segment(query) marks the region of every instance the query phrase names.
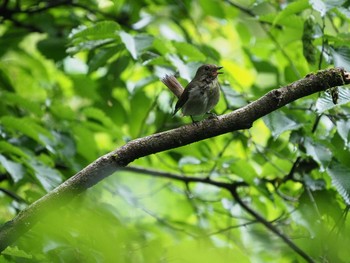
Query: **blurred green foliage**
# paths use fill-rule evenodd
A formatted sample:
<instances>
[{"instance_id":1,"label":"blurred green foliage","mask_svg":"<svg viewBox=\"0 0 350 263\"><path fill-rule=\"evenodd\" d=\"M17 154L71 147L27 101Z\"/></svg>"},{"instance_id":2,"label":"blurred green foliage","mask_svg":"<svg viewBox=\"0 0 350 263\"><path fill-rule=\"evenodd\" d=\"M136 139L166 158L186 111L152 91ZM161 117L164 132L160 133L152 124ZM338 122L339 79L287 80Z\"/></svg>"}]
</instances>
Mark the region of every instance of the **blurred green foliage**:
<instances>
[{"instance_id":1,"label":"blurred green foliage","mask_svg":"<svg viewBox=\"0 0 350 263\"><path fill-rule=\"evenodd\" d=\"M217 114L227 113L257 99L270 90L289 83L319 69L338 66L350 71L350 2L345 0L251 1L186 0L130 1L63 0L57 1L3 0L0 8L0 224L10 220L20 211L100 156L133 139L190 123L190 118L170 117L176 99L159 80L166 74L175 74L184 86L191 79L198 66L205 62L224 66L224 75L219 76L222 87L222 97L216 109ZM142 174L124 171L117 173L42 220L0 256L0 262L277 262L301 262L301 257L244 210L227 191L218 187L196 183L187 184L157 177L146 171ZM207 177L224 182L243 181L248 184L238 189L239 194L246 204L263 216L318 262L347 262L349 257L350 234L347 213L350 202L349 87L340 87L337 106L328 92L301 99L257 121L250 130L235 132L138 160L131 165L186 176Z\"/></svg>"}]
</instances>

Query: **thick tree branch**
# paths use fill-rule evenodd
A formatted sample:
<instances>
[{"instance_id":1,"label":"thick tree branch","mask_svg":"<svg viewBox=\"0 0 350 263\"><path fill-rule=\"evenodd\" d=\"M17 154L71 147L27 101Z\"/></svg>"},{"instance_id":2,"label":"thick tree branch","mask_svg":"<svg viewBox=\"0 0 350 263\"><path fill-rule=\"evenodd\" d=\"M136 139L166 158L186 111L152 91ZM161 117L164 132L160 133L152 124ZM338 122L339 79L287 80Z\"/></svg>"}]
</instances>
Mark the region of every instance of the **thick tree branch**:
<instances>
[{"instance_id":1,"label":"thick tree branch","mask_svg":"<svg viewBox=\"0 0 350 263\"><path fill-rule=\"evenodd\" d=\"M148 155L186 145L209 138L233 131L250 128L254 121L283 106L298 99L327 89L333 87L344 85L350 83L349 76L343 69L336 68L320 71L315 74L311 74L304 78L284 87L277 89L271 91L259 99L251 103L246 106L227 114L211 119L207 119L196 124L190 124L171 130L151 135L146 137L133 140L112 152L102 156L52 191L32 204L26 209L22 211L12 220L6 223L0 227L0 251L2 251L30 229L52 208L57 209L64 205L78 194L86 190L113 173L137 159Z\"/></svg>"}]
</instances>

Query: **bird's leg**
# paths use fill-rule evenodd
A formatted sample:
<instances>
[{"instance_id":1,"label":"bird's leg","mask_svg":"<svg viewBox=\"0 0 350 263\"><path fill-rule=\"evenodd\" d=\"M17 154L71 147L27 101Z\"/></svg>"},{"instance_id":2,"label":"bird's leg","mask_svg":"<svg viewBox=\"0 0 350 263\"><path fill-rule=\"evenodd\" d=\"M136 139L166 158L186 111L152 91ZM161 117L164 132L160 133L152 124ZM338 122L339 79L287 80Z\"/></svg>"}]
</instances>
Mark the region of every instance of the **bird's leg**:
<instances>
[{"instance_id":1,"label":"bird's leg","mask_svg":"<svg viewBox=\"0 0 350 263\"><path fill-rule=\"evenodd\" d=\"M215 118L217 119L217 114L216 114L212 112L206 112L207 116L208 114L210 119Z\"/></svg>"},{"instance_id":2,"label":"bird's leg","mask_svg":"<svg viewBox=\"0 0 350 263\"><path fill-rule=\"evenodd\" d=\"M191 114L190 117L192 121L193 124L197 125L198 121L195 120L192 116Z\"/></svg>"}]
</instances>

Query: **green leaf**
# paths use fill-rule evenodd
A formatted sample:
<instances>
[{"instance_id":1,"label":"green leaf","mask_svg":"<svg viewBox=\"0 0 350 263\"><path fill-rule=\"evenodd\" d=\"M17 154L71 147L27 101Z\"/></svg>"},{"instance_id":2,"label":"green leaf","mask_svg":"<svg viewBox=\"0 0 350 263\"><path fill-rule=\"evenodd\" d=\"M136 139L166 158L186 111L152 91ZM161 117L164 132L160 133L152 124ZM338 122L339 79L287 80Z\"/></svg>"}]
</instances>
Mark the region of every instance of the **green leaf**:
<instances>
[{"instance_id":1,"label":"green leaf","mask_svg":"<svg viewBox=\"0 0 350 263\"><path fill-rule=\"evenodd\" d=\"M335 187L340 195L341 195L348 206L350 205L350 168L349 168L338 163L333 163L335 164L330 165L327 169L328 174L330 175L332 179L332 183Z\"/></svg>"},{"instance_id":2,"label":"green leaf","mask_svg":"<svg viewBox=\"0 0 350 263\"><path fill-rule=\"evenodd\" d=\"M89 27L84 26L80 26L72 30L69 36L70 42L71 47L67 49L67 52L71 54L75 54L81 51L94 49L97 47L107 44L114 43L114 46L120 42L119 35L120 26L116 23L112 21L102 21L104 22L99 22Z\"/></svg>"},{"instance_id":3,"label":"green leaf","mask_svg":"<svg viewBox=\"0 0 350 263\"><path fill-rule=\"evenodd\" d=\"M251 185L254 185L254 181L258 176L257 172L256 171L250 163L245 160L239 160L233 163L232 163L230 167L231 171L239 177L246 182Z\"/></svg>"},{"instance_id":4,"label":"green leaf","mask_svg":"<svg viewBox=\"0 0 350 263\"><path fill-rule=\"evenodd\" d=\"M133 137L134 138L138 137L142 131L141 132L142 127L145 127L145 123L144 123L147 115L149 114L148 110L151 105L152 101L147 97L145 93L142 89L138 89L133 95L130 102L131 108L130 106L131 109L129 117L129 123L130 133Z\"/></svg>"},{"instance_id":5,"label":"green leaf","mask_svg":"<svg viewBox=\"0 0 350 263\"><path fill-rule=\"evenodd\" d=\"M201 7L207 16L208 15L214 16L221 19L226 16L225 15L223 8L223 7L218 0L200 0L199 2Z\"/></svg>"},{"instance_id":6,"label":"green leaf","mask_svg":"<svg viewBox=\"0 0 350 263\"><path fill-rule=\"evenodd\" d=\"M22 261L18 258L28 259L32 259L34 257L23 250L18 249L17 245L16 247L13 247L9 246L0 254L4 255L16 257L17 259L16 261Z\"/></svg>"},{"instance_id":7,"label":"green leaf","mask_svg":"<svg viewBox=\"0 0 350 263\"><path fill-rule=\"evenodd\" d=\"M324 171L328 166L330 162L332 157L332 153L330 149L323 145L319 143L320 142L316 143L315 142L308 138L306 138L304 145L305 146L307 155L311 157L320 165L321 169L321 171Z\"/></svg>"},{"instance_id":8,"label":"green leaf","mask_svg":"<svg viewBox=\"0 0 350 263\"><path fill-rule=\"evenodd\" d=\"M206 60L206 56L194 46L188 43L184 42L173 42L173 46L175 47L178 54L182 54L180 55L187 61L204 61Z\"/></svg>"},{"instance_id":9,"label":"green leaf","mask_svg":"<svg viewBox=\"0 0 350 263\"><path fill-rule=\"evenodd\" d=\"M235 108L239 108L246 105L247 103L246 101L241 94L235 91L234 89L227 85L221 85L221 89L226 100L229 108L231 109Z\"/></svg>"},{"instance_id":10,"label":"green leaf","mask_svg":"<svg viewBox=\"0 0 350 263\"><path fill-rule=\"evenodd\" d=\"M350 71L350 48L346 47L338 47L340 48L331 49L331 53L333 58L335 68L336 67L341 67L347 70L348 71Z\"/></svg>"},{"instance_id":11,"label":"green leaf","mask_svg":"<svg viewBox=\"0 0 350 263\"><path fill-rule=\"evenodd\" d=\"M101 49L90 59L88 63L89 69L88 73L91 73L101 67L106 66L107 66L107 62L111 62L111 58L115 57L122 49L121 50L122 46L121 44L116 46Z\"/></svg>"},{"instance_id":12,"label":"green leaf","mask_svg":"<svg viewBox=\"0 0 350 263\"><path fill-rule=\"evenodd\" d=\"M13 162L13 161L8 160L5 156L1 155L0 156L0 162L2 165L11 176L11 177L15 183L19 181L24 177L25 171L22 165L23 164Z\"/></svg>"},{"instance_id":13,"label":"green leaf","mask_svg":"<svg viewBox=\"0 0 350 263\"><path fill-rule=\"evenodd\" d=\"M272 133L272 134L275 139L281 134L286 131L295 130L301 127L303 125L299 123L298 123L291 119L286 116L283 112L279 111L276 111L271 113L264 117L263 118L264 122L268 128L269 128Z\"/></svg>"},{"instance_id":14,"label":"green leaf","mask_svg":"<svg viewBox=\"0 0 350 263\"><path fill-rule=\"evenodd\" d=\"M342 119L336 122L337 130L338 133L343 140L345 145L348 145L349 143L350 135L349 130L350 132L350 120L344 120Z\"/></svg>"},{"instance_id":15,"label":"green leaf","mask_svg":"<svg viewBox=\"0 0 350 263\"><path fill-rule=\"evenodd\" d=\"M34 177L38 180L41 185L46 191L47 192L49 192L59 185L62 181L62 177L60 173L56 170L35 159L33 159L29 161L30 168L31 167L32 168L34 173Z\"/></svg>"},{"instance_id":16,"label":"green leaf","mask_svg":"<svg viewBox=\"0 0 350 263\"><path fill-rule=\"evenodd\" d=\"M77 152L82 156L88 161L92 161L97 158L97 146L94 137L94 133L92 132L81 124L77 123L76 125L72 127L76 142L77 146Z\"/></svg>"},{"instance_id":17,"label":"green leaf","mask_svg":"<svg viewBox=\"0 0 350 263\"><path fill-rule=\"evenodd\" d=\"M317 100L316 103L316 112L320 114L326 111L338 106L338 105L342 105L347 103L350 102L350 89L342 87L338 87L338 92L339 96L337 104L334 104L332 100L332 98L328 91L323 93Z\"/></svg>"},{"instance_id":18,"label":"green leaf","mask_svg":"<svg viewBox=\"0 0 350 263\"><path fill-rule=\"evenodd\" d=\"M112 120L101 110L97 108L93 107L88 107L83 110L83 114L88 118L98 122L102 124L104 127L109 128L113 128L114 124Z\"/></svg>"},{"instance_id":19,"label":"green leaf","mask_svg":"<svg viewBox=\"0 0 350 263\"><path fill-rule=\"evenodd\" d=\"M310 0L310 3L314 10L318 11L321 15L321 16L325 16L328 11L335 7L339 7L346 1L344 0Z\"/></svg>"},{"instance_id":20,"label":"green leaf","mask_svg":"<svg viewBox=\"0 0 350 263\"><path fill-rule=\"evenodd\" d=\"M20 157L28 158L29 156L20 148L9 143L5 141L0 141L0 153L12 154L16 155Z\"/></svg>"},{"instance_id":21,"label":"green leaf","mask_svg":"<svg viewBox=\"0 0 350 263\"><path fill-rule=\"evenodd\" d=\"M113 39L118 39L118 33L120 29L120 25L115 22L111 21L103 21L92 25L92 26L87 27L82 25L72 30L69 36L69 38L74 45L77 45L78 43L85 42L90 40Z\"/></svg>"},{"instance_id":22,"label":"green leaf","mask_svg":"<svg viewBox=\"0 0 350 263\"><path fill-rule=\"evenodd\" d=\"M29 98L24 98L18 94L15 93L5 92L0 95L3 96L3 101L8 105L24 109L29 113L32 113L38 116L42 116L43 115L43 111L42 110L41 105L28 99Z\"/></svg>"},{"instance_id":23,"label":"green leaf","mask_svg":"<svg viewBox=\"0 0 350 263\"><path fill-rule=\"evenodd\" d=\"M65 39L50 36L50 37L39 42L38 43L38 48L41 53L46 57L49 59L53 59L55 61L59 61L63 59L67 56L66 50L67 40Z\"/></svg>"},{"instance_id":24,"label":"green leaf","mask_svg":"<svg viewBox=\"0 0 350 263\"><path fill-rule=\"evenodd\" d=\"M122 30L119 34L124 45L131 55L135 60L139 57L142 52L151 46L153 42L153 37L149 35L143 34L139 34L135 36L134 36L123 31Z\"/></svg>"},{"instance_id":25,"label":"green leaf","mask_svg":"<svg viewBox=\"0 0 350 263\"><path fill-rule=\"evenodd\" d=\"M37 124L32 120L28 118L18 118L10 116L5 116L1 118L0 119L0 124L2 124L6 129L10 130L15 133L18 132L29 137L38 142L44 145L46 145L46 139L51 138L52 138L52 136L50 132L43 127L38 124Z\"/></svg>"},{"instance_id":26,"label":"green leaf","mask_svg":"<svg viewBox=\"0 0 350 263\"><path fill-rule=\"evenodd\" d=\"M302 11L310 7L309 1L305 0L297 0L299 1L294 1L287 5L286 9L285 7L281 12L280 11L274 20L273 23L275 25L279 23L279 21L290 17L292 15L298 14Z\"/></svg>"}]
</instances>

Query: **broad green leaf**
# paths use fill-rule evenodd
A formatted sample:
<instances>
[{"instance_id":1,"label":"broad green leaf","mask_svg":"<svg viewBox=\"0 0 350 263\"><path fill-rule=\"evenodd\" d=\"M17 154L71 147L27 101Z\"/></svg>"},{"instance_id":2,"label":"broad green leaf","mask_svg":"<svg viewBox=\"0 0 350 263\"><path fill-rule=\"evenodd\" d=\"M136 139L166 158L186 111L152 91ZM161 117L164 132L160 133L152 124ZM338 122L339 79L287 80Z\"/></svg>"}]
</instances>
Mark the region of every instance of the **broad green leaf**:
<instances>
[{"instance_id":1,"label":"broad green leaf","mask_svg":"<svg viewBox=\"0 0 350 263\"><path fill-rule=\"evenodd\" d=\"M94 133L90 130L85 127L82 123L75 123L77 124L71 128L73 128L72 132L73 132L75 137L75 141L77 145L77 152L82 156L88 161L92 161L98 157L97 152L97 147L96 143L94 139Z\"/></svg>"},{"instance_id":2,"label":"broad green leaf","mask_svg":"<svg viewBox=\"0 0 350 263\"><path fill-rule=\"evenodd\" d=\"M152 45L153 41L153 37L149 35L143 34L139 34L134 36L122 30L119 34L124 45L131 55L135 61L141 55L143 51L147 49Z\"/></svg>"},{"instance_id":3,"label":"broad green leaf","mask_svg":"<svg viewBox=\"0 0 350 263\"><path fill-rule=\"evenodd\" d=\"M297 0L299 1L294 1L289 4L280 12L278 14L274 20L273 22L275 25L279 23L279 21L283 19L288 18L292 15L298 14L302 11L306 9L310 6L309 2L306 0Z\"/></svg>"},{"instance_id":4,"label":"broad green leaf","mask_svg":"<svg viewBox=\"0 0 350 263\"><path fill-rule=\"evenodd\" d=\"M310 3L314 10L318 11L321 15L322 16L324 16L326 14L327 10L325 2L322 0L309 0Z\"/></svg>"},{"instance_id":5,"label":"broad green leaf","mask_svg":"<svg viewBox=\"0 0 350 263\"><path fill-rule=\"evenodd\" d=\"M350 48L348 47L341 47L339 48L331 49L333 59L335 67L341 67L348 71L350 71Z\"/></svg>"},{"instance_id":6,"label":"broad green leaf","mask_svg":"<svg viewBox=\"0 0 350 263\"><path fill-rule=\"evenodd\" d=\"M117 46L105 48L100 50L95 54L93 56L88 62L89 70L88 72L91 73L101 67L107 66L107 62L111 62L111 58L115 57L118 53L120 50L121 52L122 45L117 45Z\"/></svg>"},{"instance_id":7,"label":"broad green leaf","mask_svg":"<svg viewBox=\"0 0 350 263\"><path fill-rule=\"evenodd\" d=\"M228 106L230 109L239 108L246 105L247 103L243 96L234 90L234 89L227 85L221 85L221 89L225 98L225 99L227 102Z\"/></svg>"},{"instance_id":8,"label":"broad green leaf","mask_svg":"<svg viewBox=\"0 0 350 263\"><path fill-rule=\"evenodd\" d=\"M72 121L76 119L76 114L71 108L66 105L65 105L61 103L55 102L51 105L50 105L49 109L53 116L54 116L60 120L70 120Z\"/></svg>"},{"instance_id":9,"label":"broad green leaf","mask_svg":"<svg viewBox=\"0 0 350 263\"><path fill-rule=\"evenodd\" d=\"M326 182L322 179L315 179L307 174L305 174L303 178L306 185L311 191L315 191L324 190L326 189Z\"/></svg>"},{"instance_id":10,"label":"broad green leaf","mask_svg":"<svg viewBox=\"0 0 350 263\"><path fill-rule=\"evenodd\" d=\"M69 36L71 40L73 45L77 45L78 43L85 42L90 40L113 39L117 39L118 37L118 33L120 29L120 25L115 22L111 21L102 21L88 27L82 25L72 30Z\"/></svg>"},{"instance_id":11,"label":"broad green leaf","mask_svg":"<svg viewBox=\"0 0 350 263\"><path fill-rule=\"evenodd\" d=\"M11 176L11 177L15 183L16 183L22 179L24 179L23 178L25 174L25 170L22 164L18 163L8 160L5 156L1 155L0 156L0 162L1 164L7 171Z\"/></svg>"},{"instance_id":12,"label":"broad green leaf","mask_svg":"<svg viewBox=\"0 0 350 263\"><path fill-rule=\"evenodd\" d=\"M13 132L18 132L21 134L25 135L42 144L45 145L45 140L44 136L48 138L52 138L52 136L50 132L43 127L28 118L18 118L10 116L5 116L1 118L0 119L0 124L1 124L7 129L12 131Z\"/></svg>"},{"instance_id":13,"label":"broad green leaf","mask_svg":"<svg viewBox=\"0 0 350 263\"><path fill-rule=\"evenodd\" d=\"M178 54L182 54L180 55L187 61L204 61L206 60L206 56L199 50L194 46L188 43L184 42L173 42L174 47L175 47Z\"/></svg>"},{"instance_id":14,"label":"broad green leaf","mask_svg":"<svg viewBox=\"0 0 350 263\"><path fill-rule=\"evenodd\" d=\"M245 160L240 160L231 164L230 168L233 173L235 174L250 185L254 185L254 181L258 176L257 172L256 171L250 163Z\"/></svg>"},{"instance_id":15,"label":"broad green leaf","mask_svg":"<svg viewBox=\"0 0 350 263\"><path fill-rule=\"evenodd\" d=\"M338 133L343 140L345 145L348 145L349 143L350 135L349 130L350 132L350 120L344 120L342 119L336 122L337 130Z\"/></svg>"},{"instance_id":16,"label":"broad green leaf","mask_svg":"<svg viewBox=\"0 0 350 263\"><path fill-rule=\"evenodd\" d=\"M350 205L350 169L338 163L332 163L327 169L328 174L330 175L332 179L332 183L343 198L347 205Z\"/></svg>"},{"instance_id":17,"label":"broad green leaf","mask_svg":"<svg viewBox=\"0 0 350 263\"><path fill-rule=\"evenodd\" d=\"M35 159L33 159L28 162L30 166L33 170L34 176L39 182L44 189L48 192L49 192L59 185L62 181L62 177L60 173L56 170Z\"/></svg>"},{"instance_id":18,"label":"broad green leaf","mask_svg":"<svg viewBox=\"0 0 350 263\"><path fill-rule=\"evenodd\" d=\"M24 152L21 148L10 143L5 141L0 141L0 153L12 154L16 155L20 157L28 158L29 157L27 153Z\"/></svg>"},{"instance_id":19,"label":"broad green leaf","mask_svg":"<svg viewBox=\"0 0 350 263\"><path fill-rule=\"evenodd\" d=\"M200 0L199 2L201 7L206 14L209 15L214 16L221 19L221 18L225 17L225 15L223 7L218 0Z\"/></svg>"},{"instance_id":20,"label":"broad green leaf","mask_svg":"<svg viewBox=\"0 0 350 263\"><path fill-rule=\"evenodd\" d=\"M108 44L113 43L114 45L120 42L118 33L119 35L120 26L116 23L112 21L103 21L95 24L89 27L84 26L80 26L72 30L69 36L70 40L70 47L66 51L71 54L75 54L81 51L94 49L97 47Z\"/></svg>"},{"instance_id":21,"label":"broad green leaf","mask_svg":"<svg viewBox=\"0 0 350 263\"><path fill-rule=\"evenodd\" d=\"M18 261L21 261L20 258L25 259L33 259L33 256L27 253L29 251L25 251L20 249L16 246L15 247L9 246L0 254L10 256L17 258ZM2 263L2 259L0 255L0 260ZM12 262L13 261L9 261L7 262ZM8 261L4 261L6 262Z\"/></svg>"},{"instance_id":22,"label":"broad green leaf","mask_svg":"<svg viewBox=\"0 0 350 263\"><path fill-rule=\"evenodd\" d=\"M320 165L321 169L321 171L324 171L328 166L332 158L332 154L331 150L319 142L317 143L308 138L306 138L304 145L305 146L307 155L311 157Z\"/></svg>"},{"instance_id":23,"label":"broad green leaf","mask_svg":"<svg viewBox=\"0 0 350 263\"><path fill-rule=\"evenodd\" d=\"M130 101L131 109L129 116L129 123L130 133L134 139L141 135L143 131L142 129L147 127L145 121L149 113L149 106L150 108L152 102L150 98L148 98L142 89L138 89L132 97Z\"/></svg>"},{"instance_id":24,"label":"broad green leaf","mask_svg":"<svg viewBox=\"0 0 350 263\"><path fill-rule=\"evenodd\" d=\"M87 51L92 50L98 47L105 46L103 45L109 44L114 42L114 39L104 39L102 40L92 40L79 43L74 46L67 49L67 53L68 53L71 55L73 55L79 52L83 51Z\"/></svg>"},{"instance_id":25,"label":"broad green leaf","mask_svg":"<svg viewBox=\"0 0 350 263\"><path fill-rule=\"evenodd\" d=\"M347 104L350 100L350 89L341 87L338 87L338 91L339 95L338 103L336 104L333 103L331 96L327 91L322 94L320 98L317 99L316 104L316 110L319 114L324 112L335 107L339 107L339 105Z\"/></svg>"},{"instance_id":26,"label":"broad green leaf","mask_svg":"<svg viewBox=\"0 0 350 263\"><path fill-rule=\"evenodd\" d=\"M83 114L89 119L96 121L102 124L104 127L109 128L113 128L114 125L112 120L101 110L97 108L92 107L88 107L83 110Z\"/></svg>"},{"instance_id":27,"label":"broad green leaf","mask_svg":"<svg viewBox=\"0 0 350 263\"><path fill-rule=\"evenodd\" d=\"M57 37L52 37L52 36L48 38L43 40L38 43L38 48L41 53L46 57L49 59L53 59L55 61L60 61L65 58L68 54L66 53L66 49L67 41L68 40Z\"/></svg>"},{"instance_id":28,"label":"broad green leaf","mask_svg":"<svg viewBox=\"0 0 350 263\"><path fill-rule=\"evenodd\" d=\"M269 128L272 133L272 134L275 139L281 134L286 131L295 130L301 127L303 125L299 123L298 123L286 116L283 112L279 111L276 111L271 113L264 117L263 118L264 122L268 128Z\"/></svg>"},{"instance_id":29,"label":"broad green leaf","mask_svg":"<svg viewBox=\"0 0 350 263\"><path fill-rule=\"evenodd\" d=\"M34 114L38 116L42 116L43 115L43 111L42 110L41 105L36 102L29 100L31 99L25 98L15 93L5 92L0 96L3 96L3 100L6 104L24 109L30 114Z\"/></svg>"},{"instance_id":30,"label":"broad green leaf","mask_svg":"<svg viewBox=\"0 0 350 263\"><path fill-rule=\"evenodd\" d=\"M325 16L328 11L335 7L339 7L346 1L344 0L309 0L311 5L312 6L314 10L318 11L321 15L321 16Z\"/></svg>"}]
</instances>

